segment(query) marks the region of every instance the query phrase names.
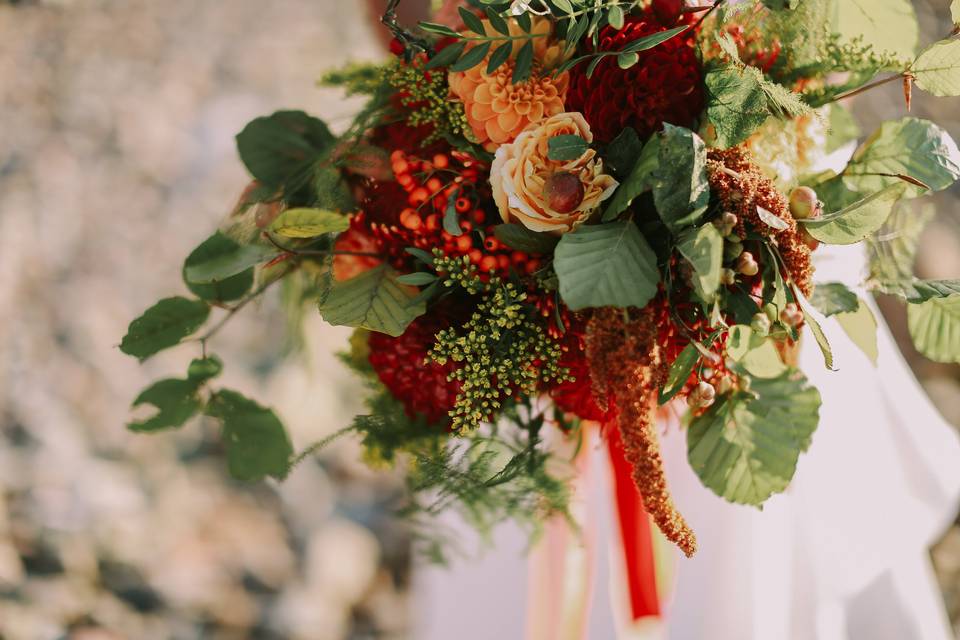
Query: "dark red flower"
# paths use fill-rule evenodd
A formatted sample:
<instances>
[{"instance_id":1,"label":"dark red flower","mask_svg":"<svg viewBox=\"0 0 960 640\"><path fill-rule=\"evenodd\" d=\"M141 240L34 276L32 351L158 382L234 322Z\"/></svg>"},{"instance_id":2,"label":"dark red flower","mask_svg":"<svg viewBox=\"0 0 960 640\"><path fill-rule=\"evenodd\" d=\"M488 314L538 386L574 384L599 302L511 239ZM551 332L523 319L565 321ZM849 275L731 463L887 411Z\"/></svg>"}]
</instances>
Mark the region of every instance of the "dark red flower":
<instances>
[{"instance_id":1,"label":"dark red flower","mask_svg":"<svg viewBox=\"0 0 960 640\"><path fill-rule=\"evenodd\" d=\"M379 378L393 396L403 403L407 415L413 418L419 416L424 417L431 424L449 422L447 412L453 408L459 389L459 382L447 380L447 375L455 369L452 361L443 366L426 361L428 353L434 344L437 332L454 324L453 319L441 310L433 309L431 313L414 321L401 336L395 338L381 333L371 333L369 339L370 354L369 360Z\"/></svg>"},{"instance_id":2,"label":"dark red flower","mask_svg":"<svg viewBox=\"0 0 960 640\"><path fill-rule=\"evenodd\" d=\"M691 30L639 54L639 61L627 70L619 68L616 56L609 56L603 59L590 78L586 76L587 64L580 64L571 71L571 82L566 102L567 110L582 112L599 142L610 142L628 126L635 128L642 139L659 130L664 122L680 126L693 126L704 106L702 71L696 48L695 32ZM649 13L645 15L629 17L621 31L606 26L600 33L600 51L620 51L632 41L664 30L664 26Z\"/></svg>"}]
</instances>

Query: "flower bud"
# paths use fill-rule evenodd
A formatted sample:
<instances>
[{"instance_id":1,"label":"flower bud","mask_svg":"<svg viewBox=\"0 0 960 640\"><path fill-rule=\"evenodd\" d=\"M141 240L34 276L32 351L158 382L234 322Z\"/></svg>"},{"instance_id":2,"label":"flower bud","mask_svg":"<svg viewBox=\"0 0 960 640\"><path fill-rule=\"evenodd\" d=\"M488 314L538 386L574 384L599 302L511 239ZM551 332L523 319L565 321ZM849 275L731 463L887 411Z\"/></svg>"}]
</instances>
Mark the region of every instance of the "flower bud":
<instances>
[{"instance_id":1,"label":"flower bud","mask_svg":"<svg viewBox=\"0 0 960 640\"><path fill-rule=\"evenodd\" d=\"M729 393L733 390L734 386L734 382L730 376L724 376L718 382L716 391L718 395L724 395Z\"/></svg>"},{"instance_id":2,"label":"flower bud","mask_svg":"<svg viewBox=\"0 0 960 640\"><path fill-rule=\"evenodd\" d=\"M734 285L736 277L736 272L730 269L724 268L721 272L721 283L724 285Z\"/></svg>"},{"instance_id":3,"label":"flower bud","mask_svg":"<svg viewBox=\"0 0 960 640\"><path fill-rule=\"evenodd\" d=\"M754 315L751 321L751 327L753 331L762 336L768 335L772 325L770 318L766 314L761 312Z\"/></svg>"},{"instance_id":4,"label":"flower bud","mask_svg":"<svg viewBox=\"0 0 960 640\"><path fill-rule=\"evenodd\" d=\"M795 328L801 325L804 318L802 313L796 304L790 303L780 312L780 322L790 328Z\"/></svg>"},{"instance_id":5,"label":"flower bud","mask_svg":"<svg viewBox=\"0 0 960 640\"><path fill-rule=\"evenodd\" d=\"M714 403L716 395L716 390L712 385L704 381L700 381L690 394L688 400L689 406L694 409L704 409L709 407Z\"/></svg>"},{"instance_id":6,"label":"flower bud","mask_svg":"<svg viewBox=\"0 0 960 640\"><path fill-rule=\"evenodd\" d=\"M750 252L743 252L738 259L736 271L741 274L749 277L756 276L759 272L759 266Z\"/></svg>"}]
</instances>

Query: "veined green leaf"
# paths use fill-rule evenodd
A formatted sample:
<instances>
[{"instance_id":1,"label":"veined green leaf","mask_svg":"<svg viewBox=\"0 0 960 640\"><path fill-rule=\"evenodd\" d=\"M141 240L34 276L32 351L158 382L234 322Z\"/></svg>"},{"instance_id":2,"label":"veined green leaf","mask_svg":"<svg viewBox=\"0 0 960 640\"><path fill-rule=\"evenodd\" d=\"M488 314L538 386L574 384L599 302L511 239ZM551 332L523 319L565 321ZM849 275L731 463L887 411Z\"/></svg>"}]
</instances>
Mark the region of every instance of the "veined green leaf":
<instances>
[{"instance_id":1,"label":"veined green leaf","mask_svg":"<svg viewBox=\"0 0 960 640\"><path fill-rule=\"evenodd\" d=\"M459 37L459 35L456 31L445 25L424 21L418 22L418 27L422 30L426 32L449 37Z\"/></svg>"},{"instance_id":2,"label":"veined green leaf","mask_svg":"<svg viewBox=\"0 0 960 640\"><path fill-rule=\"evenodd\" d=\"M736 325L731 327L727 347L728 356L743 367L748 373L759 378L775 378L781 376L788 370L788 366L784 363L772 339L758 334L749 325Z\"/></svg>"},{"instance_id":3,"label":"veined green leaf","mask_svg":"<svg viewBox=\"0 0 960 640\"><path fill-rule=\"evenodd\" d=\"M899 181L837 212L815 219L807 219L802 221L809 233L818 240L827 244L836 244L841 245L858 243L882 227L893 210L894 205L903 197L908 188L905 183Z\"/></svg>"},{"instance_id":4,"label":"veined green leaf","mask_svg":"<svg viewBox=\"0 0 960 640\"><path fill-rule=\"evenodd\" d=\"M834 316L841 327L852 341L870 360L876 366L879 354L877 338L877 321L871 309L864 301L860 301L857 311L840 313Z\"/></svg>"},{"instance_id":5,"label":"veined green leaf","mask_svg":"<svg viewBox=\"0 0 960 640\"><path fill-rule=\"evenodd\" d=\"M512 76L512 83L516 85L526 81L530 77L534 56L533 43L533 39L528 39L518 52L515 61L514 72Z\"/></svg>"},{"instance_id":6,"label":"veined green leaf","mask_svg":"<svg viewBox=\"0 0 960 640\"><path fill-rule=\"evenodd\" d=\"M899 202L888 220L867 242L869 256L870 280L881 283L889 283L914 280L914 265L921 235L928 222L933 219L936 213L934 207L928 203L920 203L916 200Z\"/></svg>"},{"instance_id":7,"label":"veined green leaf","mask_svg":"<svg viewBox=\"0 0 960 640\"><path fill-rule=\"evenodd\" d=\"M716 131L716 145L721 148L729 148L742 142L761 126L770 116L765 95L760 89L758 72L752 67L741 68L734 64L722 66L707 73L705 77L705 83L707 90L707 118Z\"/></svg>"},{"instance_id":8,"label":"veined green leaf","mask_svg":"<svg viewBox=\"0 0 960 640\"><path fill-rule=\"evenodd\" d=\"M192 334L205 322L209 315L210 307L206 302L179 297L171 297L162 300L147 310L130 324L128 332L121 342L120 348L122 352L143 360L162 350L178 344L182 339Z\"/></svg>"},{"instance_id":9,"label":"veined green leaf","mask_svg":"<svg viewBox=\"0 0 960 640\"><path fill-rule=\"evenodd\" d=\"M235 392L227 390L218 390L211 398L206 410L207 415L222 420L229 470L234 477L246 481L259 480L269 475L279 479L284 478L289 470L293 449L284 427L274 412Z\"/></svg>"},{"instance_id":10,"label":"veined green leaf","mask_svg":"<svg viewBox=\"0 0 960 640\"><path fill-rule=\"evenodd\" d=\"M127 425L130 430L136 432L153 432L182 426L185 422L198 413L201 408L201 403L197 393L201 382L194 380L172 379L164 379L153 384L138 395L133 403L134 407L146 404L156 407L158 413L143 421L132 422Z\"/></svg>"},{"instance_id":11,"label":"veined green leaf","mask_svg":"<svg viewBox=\"0 0 960 640\"><path fill-rule=\"evenodd\" d=\"M960 151L954 141L946 131L934 123L916 118L908 117L898 121L886 122L869 138L860 147L843 173L843 181L847 188L862 193L871 193L903 180L890 176L905 175L921 181L935 192L946 189L960 177ZM925 192L922 187L910 187L908 194L914 197Z\"/></svg>"},{"instance_id":12,"label":"veined green leaf","mask_svg":"<svg viewBox=\"0 0 960 640\"><path fill-rule=\"evenodd\" d=\"M505 19L492 7L485 7L485 13L493 28L502 35L510 35L509 26Z\"/></svg>"},{"instance_id":13,"label":"veined green leaf","mask_svg":"<svg viewBox=\"0 0 960 640\"><path fill-rule=\"evenodd\" d=\"M653 136L644 146L629 175L619 186L612 196L602 217L603 222L607 222L614 219L627 208L634 199L652 187L653 174L659 164L659 154L660 140L659 136Z\"/></svg>"},{"instance_id":14,"label":"veined green leaf","mask_svg":"<svg viewBox=\"0 0 960 640\"><path fill-rule=\"evenodd\" d=\"M710 200L710 192L706 169L707 161L706 147L702 139L690 130L665 123L659 147L659 160L657 169L653 173L653 194L656 207L661 219L668 228L675 232L698 221L706 210Z\"/></svg>"},{"instance_id":15,"label":"veined green leaf","mask_svg":"<svg viewBox=\"0 0 960 640\"><path fill-rule=\"evenodd\" d=\"M914 57L919 41L920 31L915 12L910 0L841 0L834 3L834 19L833 30L841 35L843 42L850 42L859 37L876 51L882 52L886 51L907 59Z\"/></svg>"},{"instance_id":16,"label":"veined green leaf","mask_svg":"<svg viewBox=\"0 0 960 640\"><path fill-rule=\"evenodd\" d=\"M309 180L313 164L335 143L336 139L323 122L300 111L278 111L270 116L258 118L250 122L236 138L239 154L248 171L258 180L269 187L297 186Z\"/></svg>"},{"instance_id":17,"label":"veined green leaf","mask_svg":"<svg viewBox=\"0 0 960 640\"><path fill-rule=\"evenodd\" d=\"M349 228L349 219L344 215L334 212L321 209L305 208L294 208L282 212L271 224L269 228L272 233L289 238L313 238L329 233L339 233Z\"/></svg>"},{"instance_id":18,"label":"veined green leaf","mask_svg":"<svg viewBox=\"0 0 960 640\"><path fill-rule=\"evenodd\" d=\"M845 285L838 282L817 284L809 302L826 317L842 313L854 312L860 307L859 297Z\"/></svg>"},{"instance_id":19,"label":"veined green leaf","mask_svg":"<svg viewBox=\"0 0 960 640\"><path fill-rule=\"evenodd\" d=\"M931 298L924 302L908 305L908 329L915 345L920 353L934 361L950 363L960 362L960 293L944 297Z\"/></svg>"},{"instance_id":20,"label":"veined green leaf","mask_svg":"<svg viewBox=\"0 0 960 640\"><path fill-rule=\"evenodd\" d=\"M396 281L399 274L389 266L381 265L349 280L335 283L328 295L320 304L320 312L325 321L336 326L360 327L394 336L400 336L411 322L426 311L425 303L412 303L418 292Z\"/></svg>"},{"instance_id":21,"label":"veined green leaf","mask_svg":"<svg viewBox=\"0 0 960 640\"><path fill-rule=\"evenodd\" d=\"M197 284L205 284L222 282L276 256L278 252L276 248L258 244L237 245L230 251L223 251L207 254L185 266L183 271L185 280L190 283Z\"/></svg>"},{"instance_id":22,"label":"veined green leaf","mask_svg":"<svg viewBox=\"0 0 960 640\"><path fill-rule=\"evenodd\" d=\"M751 386L751 393L737 393L722 399L703 415L692 420L687 436L689 462L704 484L718 495L732 502L759 506L769 497L786 489L794 475L800 454L807 449L819 421L820 395L799 372L789 372L781 377L768 380L756 379Z\"/></svg>"},{"instance_id":23,"label":"veined green leaf","mask_svg":"<svg viewBox=\"0 0 960 640\"><path fill-rule=\"evenodd\" d=\"M878 288L883 293L899 296L911 303L921 303L934 298L946 297L960 293L960 279L932 280L923 280L915 278L901 280L880 282Z\"/></svg>"},{"instance_id":24,"label":"veined green leaf","mask_svg":"<svg viewBox=\"0 0 960 640\"><path fill-rule=\"evenodd\" d=\"M571 310L608 306L621 307L644 307L656 294L660 279L656 255L633 222L624 221L601 225L583 226L576 231L563 235L555 251L554 266L559 279L561 296Z\"/></svg>"},{"instance_id":25,"label":"veined green leaf","mask_svg":"<svg viewBox=\"0 0 960 640\"><path fill-rule=\"evenodd\" d=\"M720 285L723 257L723 238L718 230L711 224L705 224L698 228L687 231L678 239L677 247L681 253L692 265L696 273L696 279L697 291L705 301L712 300Z\"/></svg>"},{"instance_id":26,"label":"veined green leaf","mask_svg":"<svg viewBox=\"0 0 960 640\"><path fill-rule=\"evenodd\" d=\"M554 136L548 140L548 152L547 156L549 160L562 162L579 159L586 152L589 147L586 141L580 136L571 134Z\"/></svg>"},{"instance_id":27,"label":"veined green leaf","mask_svg":"<svg viewBox=\"0 0 960 640\"><path fill-rule=\"evenodd\" d=\"M223 364L219 357L215 355L211 355L205 358L194 359L189 366L188 371L188 379L201 383L219 376L223 368Z\"/></svg>"},{"instance_id":28,"label":"veined green leaf","mask_svg":"<svg viewBox=\"0 0 960 640\"><path fill-rule=\"evenodd\" d=\"M249 291L253 284L254 278L253 268L251 267L222 280L205 283L198 283L193 281L188 277L187 270L219 258L233 254L239 249L240 245L219 231L201 244L189 255L184 264L182 271L184 281L189 290L202 299L213 302L228 302L242 297Z\"/></svg>"},{"instance_id":29,"label":"veined green leaf","mask_svg":"<svg viewBox=\"0 0 960 640\"><path fill-rule=\"evenodd\" d=\"M835 372L834 356L831 344L823 328L825 318L799 291L795 291L795 296L800 307L804 315L805 323L813 335L823 355L826 368Z\"/></svg>"},{"instance_id":30,"label":"veined green leaf","mask_svg":"<svg viewBox=\"0 0 960 640\"><path fill-rule=\"evenodd\" d=\"M513 45L513 41L507 41L499 46L490 57L487 67L487 75L491 74L508 60L512 52Z\"/></svg>"},{"instance_id":31,"label":"veined green leaf","mask_svg":"<svg viewBox=\"0 0 960 640\"><path fill-rule=\"evenodd\" d=\"M490 50L492 43L488 41L480 43L470 49L453 64L450 67L450 71L459 72L465 71L479 65L486 57Z\"/></svg>"},{"instance_id":32,"label":"veined green leaf","mask_svg":"<svg viewBox=\"0 0 960 640\"><path fill-rule=\"evenodd\" d=\"M461 41L448 45L434 55L423 68L428 70L451 65L458 59L464 51L467 43L465 41Z\"/></svg>"},{"instance_id":33,"label":"veined green leaf","mask_svg":"<svg viewBox=\"0 0 960 640\"><path fill-rule=\"evenodd\" d=\"M625 178L634 166L642 150L643 146L635 129L627 126L603 151L604 168L619 178Z\"/></svg>"},{"instance_id":34,"label":"veined green leaf","mask_svg":"<svg viewBox=\"0 0 960 640\"><path fill-rule=\"evenodd\" d=\"M960 96L960 40L954 38L940 41L935 43L922 52L911 67L911 72L918 87L936 96Z\"/></svg>"},{"instance_id":35,"label":"veined green leaf","mask_svg":"<svg viewBox=\"0 0 960 640\"><path fill-rule=\"evenodd\" d=\"M431 284L439 279L435 274L426 272L415 272L396 277L398 282L405 285L420 286Z\"/></svg>"},{"instance_id":36,"label":"veined green leaf","mask_svg":"<svg viewBox=\"0 0 960 640\"><path fill-rule=\"evenodd\" d=\"M468 29L479 35L483 36L487 35L481 20L478 16L466 8L461 6L458 9L459 14L465 25Z\"/></svg>"},{"instance_id":37,"label":"veined green leaf","mask_svg":"<svg viewBox=\"0 0 960 640\"><path fill-rule=\"evenodd\" d=\"M640 52L651 49L668 40L688 30L691 27L685 26L670 29L639 38L630 42L620 51L621 53Z\"/></svg>"}]
</instances>

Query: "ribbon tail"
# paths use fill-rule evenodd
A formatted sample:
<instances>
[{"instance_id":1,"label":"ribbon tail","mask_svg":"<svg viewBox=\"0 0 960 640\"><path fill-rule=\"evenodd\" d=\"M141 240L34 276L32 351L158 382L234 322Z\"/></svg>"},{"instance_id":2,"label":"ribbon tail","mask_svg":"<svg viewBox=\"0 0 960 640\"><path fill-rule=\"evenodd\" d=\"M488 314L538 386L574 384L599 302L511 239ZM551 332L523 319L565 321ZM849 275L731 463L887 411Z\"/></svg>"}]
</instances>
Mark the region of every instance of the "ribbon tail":
<instances>
[{"instance_id":1,"label":"ribbon tail","mask_svg":"<svg viewBox=\"0 0 960 640\"><path fill-rule=\"evenodd\" d=\"M634 621L661 615L661 604L657 581L657 561L651 524L632 476L632 467L625 457L618 428L606 429L606 438L613 479L623 563L631 615Z\"/></svg>"}]
</instances>

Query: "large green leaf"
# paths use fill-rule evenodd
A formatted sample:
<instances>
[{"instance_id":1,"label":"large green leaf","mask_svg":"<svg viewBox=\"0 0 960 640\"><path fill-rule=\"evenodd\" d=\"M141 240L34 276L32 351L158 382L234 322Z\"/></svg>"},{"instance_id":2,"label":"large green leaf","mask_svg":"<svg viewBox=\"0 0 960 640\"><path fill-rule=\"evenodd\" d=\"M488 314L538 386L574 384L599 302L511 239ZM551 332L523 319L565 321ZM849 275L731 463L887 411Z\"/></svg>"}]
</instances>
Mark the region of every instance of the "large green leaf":
<instances>
[{"instance_id":1,"label":"large green leaf","mask_svg":"<svg viewBox=\"0 0 960 640\"><path fill-rule=\"evenodd\" d=\"M671 365L667 380L659 394L659 404L665 404L684 388L690 377L693 372L694 368L700 357L700 353L693 342L685 347Z\"/></svg>"},{"instance_id":2,"label":"large green leaf","mask_svg":"<svg viewBox=\"0 0 960 640\"><path fill-rule=\"evenodd\" d=\"M325 321L332 325L364 328L394 336L400 336L411 322L426 311L425 302L415 302L417 291L397 281L398 273L387 265L381 265L344 282L337 282L319 306L320 312Z\"/></svg>"},{"instance_id":3,"label":"large green leaf","mask_svg":"<svg viewBox=\"0 0 960 640\"><path fill-rule=\"evenodd\" d=\"M206 414L223 421L223 431L229 470L234 477L246 481L259 480L267 476L282 478L288 473L293 452L292 445L282 424L274 412L235 392L227 390L219 390L211 398L206 410Z\"/></svg>"},{"instance_id":4,"label":"large green leaf","mask_svg":"<svg viewBox=\"0 0 960 640\"><path fill-rule=\"evenodd\" d=\"M716 131L716 144L721 148L732 147L742 142L761 126L770 117L765 96L760 89L758 73L751 67L740 68L736 65L726 65L708 72L705 77L705 84L707 91L707 118Z\"/></svg>"},{"instance_id":5,"label":"large green leaf","mask_svg":"<svg viewBox=\"0 0 960 640\"><path fill-rule=\"evenodd\" d=\"M935 191L943 190L953 184L960 175L960 153L955 142L945 130L932 122L907 116L899 121L886 122L869 138L860 147L843 173L843 181L848 188L861 193L869 193L879 191L887 186L902 181L895 175L906 175L919 180ZM924 190L918 187L909 187L913 195L923 194Z\"/></svg>"},{"instance_id":6,"label":"large green leaf","mask_svg":"<svg viewBox=\"0 0 960 640\"><path fill-rule=\"evenodd\" d=\"M877 335L877 321L870 307L865 302L860 301L857 311L840 313L835 316L838 323L854 344L858 346L865 355L876 365L879 354Z\"/></svg>"},{"instance_id":7,"label":"large green leaf","mask_svg":"<svg viewBox=\"0 0 960 640\"><path fill-rule=\"evenodd\" d=\"M678 240L677 246L682 255L690 262L696 273L696 286L698 294L706 301L711 300L719 288L722 268L724 243L722 235L712 224L706 224L696 229L692 229L684 233Z\"/></svg>"},{"instance_id":8,"label":"large green leaf","mask_svg":"<svg viewBox=\"0 0 960 640\"><path fill-rule=\"evenodd\" d=\"M554 264L559 280L561 297L571 310L608 306L621 307L644 307L656 293L660 278L655 254L636 226L630 220L606 224L580 227L577 231L565 234L556 248Z\"/></svg>"},{"instance_id":9,"label":"large green leaf","mask_svg":"<svg viewBox=\"0 0 960 640\"><path fill-rule=\"evenodd\" d=\"M200 386L200 381L187 379L164 379L153 384L138 395L133 404L134 408L144 404L152 405L158 410L156 414L145 420L129 423L127 428L136 432L153 432L165 429L179 427L200 411L201 405L197 392Z\"/></svg>"},{"instance_id":10,"label":"large green leaf","mask_svg":"<svg viewBox=\"0 0 960 640\"><path fill-rule=\"evenodd\" d=\"M791 372L781 377L768 380L754 380L749 393L737 392L721 400L705 414L693 420L688 431L688 460L706 487L731 502L759 506L772 495L786 489L794 475L799 457L808 447L819 420L820 395L799 372Z\"/></svg>"},{"instance_id":11,"label":"large green leaf","mask_svg":"<svg viewBox=\"0 0 960 640\"><path fill-rule=\"evenodd\" d=\"M300 111L279 111L271 115L253 120L237 136L238 151L249 172L258 180L268 186L278 188L285 185L305 183L311 176L313 165L335 142L335 138L323 122Z\"/></svg>"},{"instance_id":12,"label":"large green leaf","mask_svg":"<svg viewBox=\"0 0 960 640\"><path fill-rule=\"evenodd\" d=\"M894 206L904 195L908 187L905 182L899 181L837 212L828 214L818 219L808 219L803 221L808 232L816 239L827 244L845 245L858 243L881 228L893 210Z\"/></svg>"},{"instance_id":13,"label":"large green leaf","mask_svg":"<svg viewBox=\"0 0 960 640\"><path fill-rule=\"evenodd\" d=\"M911 303L921 303L934 298L951 296L960 293L960 279L930 280L923 280L915 278L896 281L885 281L880 283L879 290L884 293L901 297Z\"/></svg>"},{"instance_id":14,"label":"large green leaf","mask_svg":"<svg viewBox=\"0 0 960 640\"><path fill-rule=\"evenodd\" d=\"M954 38L937 42L926 49L913 64L911 68L916 85L922 89L936 96L960 96L960 40Z\"/></svg>"},{"instance_id":15,"label":"large green leaf","mask_svg":"<svg viewBox=\"0 0 960 640\"><path fill-rule=\"evenodd\" d=\"M825 367L830 370L835 370L833 350L828 337L823 327L825 318L799 291L795 291L795 296L804 316L805 323L814 337L823 355Z\"/></svg>"},{"instance_id":16,"label":"large green leaf","mask_svg":"<svg viewBox=\"0 0 960 640\"><path fill-rule=\"evenodd\" d=\"M284 237L291 238L312 238L329 233L338 233L346 230L349 226L349 219L342 214L322 209L304 208L297 208L284 211L270 224L270 231Z\"/></svg>"},{"instance_id":17,"label":"large green leaf","mask_svg":"<svg viewBox=\"0 0 960 640\"><path fill-rule=\"evenodd\" d=\"M844 42L850 42L858 38L862 38L863 43L870 45L877 51L886 51L907 59L913 58L918 45L920 33L915 11L910 0L839 0L834 2L835 12L833 30L841 36Z\"/></svg>"},{"instance_id":18,"label":"large green leaf","mask_svg":"<svg viewBox=\"0 0 960 640\"><path fill-rule=\"evenodd\" d=\"M934 361L951 363L960 361L960 293L944 297L933 298L921 303L908 305L908 328L914 343L919 352Z\"/></svg>"},{"instance_id":19,"label":"large green leaf","mask_svg":"<svg viewBox=\"0 0 960 640\"><path fill-rule=\"evenodd\" d=\"M187 258L182 269L182 276L186 285L190 291L202 299L214 302L227 302L243 297L252 287L254 279L254 269L250 267L234 275L221 280L214 280L210 282L194 282L188 276L188 269L216 260L228 255L232 255L238 250L240 245L233 240L218 231L195 249Z\"/></svg>"},{"instance_id":20,"label":"large green leaf","mask_svg":"<svg viewBox=\"0 0 960 640\"><path fill-rule=\"evenodd\" d=\"M508 223L496 225L493 230L496 238L511 248L528 253L539 254L548 254L552 253L560 239L556 236L551 234L533 231L520 224Z\"/></svg>"},{"instance_id":21,"label":"large green leaf","mask_svg":"<svg viewBox=\"0 0 960 640\"><path fill-rule=\"evenodd\" d=\"M702 139L692 131L665 123L659 147L659 159L658 166L653 175L653 192L656 208L665 225L674 231L696 223L706 210L709 203L710 193L706 167L707 163L706 147Z\"/></svg>"},{"instance_id":22,"label":"large green leaf","mask_svg":"<svg viewBox=\"0 0 960 640\"><path fill-rule=\"evenodd\" d=\"M825 316L829 317L837 314L856 311L860 307L859 297L845 285L838 282L817 284L809 302Z\"/></svg>"},{"instance_id":23,"label":"large green leaf","mask_svg":"<svg viewBox=\"0 0 960 640\"><path fill-rule=\"evenodd\" d=\"M125 353L143 360L162 350L178 344L182 339L193 333L205 322L209 315L210 307L206 302L179 297L171 297L162 300L148 309L130 324L127 333L121 342L120 349Z\"/></svg>"},{"instance_id":24,"label":"large green leaf","mask_svg":"<svg viewBox=\"0 0 960 640\"><path fill-rule=\"evenodd\" d=\"M871 280L879 283L909 281L914 279L914 265L921 235L927 224L934 217L936 212L933 206L925 202L921 207L919 201L912 200L899 202L888 220L867 242Z\"/></svg>"},{"instance_id":25,"label":"large green leaf","mask_svg":"<svg viewBox=\"0 0 960 640\"><path fill-rule=\"evenodd\" d=\"M602 218L604 222L613 220L628 207L634 199L652 187L653 173L658 166L660 141L659 136L653 136L643 147L639 156L636 160L630 173L621 183L615 192L603 214Z\"/></svg>"}]
</instances>

